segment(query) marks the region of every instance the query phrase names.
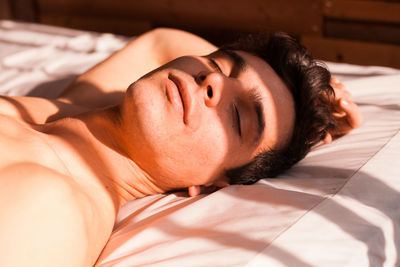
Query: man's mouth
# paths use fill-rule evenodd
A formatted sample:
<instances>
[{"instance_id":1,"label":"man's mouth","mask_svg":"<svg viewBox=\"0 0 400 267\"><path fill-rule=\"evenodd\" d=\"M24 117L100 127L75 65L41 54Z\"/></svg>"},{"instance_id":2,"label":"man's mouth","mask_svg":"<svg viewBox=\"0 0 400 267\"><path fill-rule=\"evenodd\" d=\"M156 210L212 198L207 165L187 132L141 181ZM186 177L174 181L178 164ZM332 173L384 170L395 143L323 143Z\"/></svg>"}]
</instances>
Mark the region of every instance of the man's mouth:
<instances>
[{"instance_id":1,"label":"man's mouth","mask_svg":"<svg viewBox=\"0 0 400 267\"><path fill-rule=\"evenodd\" d=\"M170 102L176 106L180 109L183 109L184 107L182 98L178 83L177 84L176 79L174 76L170 75L168 77L166 88L167 96Z\"/></svg>"},{"instance_id":2,"label":"man's mouth","mask_svg":"<svg viewBox=\"0 0 400 267\"><path fill-rule=\"evenodd\" d=\"M187 85L185 81L177 76L173 75L174 74L170 74L168 75L167 86L167 96L171 103L177 107L177 108L182 110L184 123L187 124L188 122L188 117L191 104L191 98L189 94Z\"/></svg>"}]
</instances>

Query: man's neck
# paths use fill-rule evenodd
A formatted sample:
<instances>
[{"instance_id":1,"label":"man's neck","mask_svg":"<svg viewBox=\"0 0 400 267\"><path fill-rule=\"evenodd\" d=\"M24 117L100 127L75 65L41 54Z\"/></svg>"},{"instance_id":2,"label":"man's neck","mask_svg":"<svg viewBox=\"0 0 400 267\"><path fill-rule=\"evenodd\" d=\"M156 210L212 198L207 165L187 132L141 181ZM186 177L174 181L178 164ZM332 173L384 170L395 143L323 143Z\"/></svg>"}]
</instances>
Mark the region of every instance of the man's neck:
<instances>
[{"instance_id":1,"label":"man's neck","mask_svg":"<svg viewBox=\"0 0 400 267\"><path fill-rule=\"evenodd\" d=\"M48 135L50 146L55 150L59 157L66 167L67 174L71 176L91 194L107 196L111 199L116 209L125 203L130 200L148 195L162 192L162 190L152 183L152 179L138 166L133 161L126 156L122 142L120 142L122 132L119 123L119 106L108 109L85 113L74 117L60 120L44 125L41 131Z\"/></svg>"}]
</instances>

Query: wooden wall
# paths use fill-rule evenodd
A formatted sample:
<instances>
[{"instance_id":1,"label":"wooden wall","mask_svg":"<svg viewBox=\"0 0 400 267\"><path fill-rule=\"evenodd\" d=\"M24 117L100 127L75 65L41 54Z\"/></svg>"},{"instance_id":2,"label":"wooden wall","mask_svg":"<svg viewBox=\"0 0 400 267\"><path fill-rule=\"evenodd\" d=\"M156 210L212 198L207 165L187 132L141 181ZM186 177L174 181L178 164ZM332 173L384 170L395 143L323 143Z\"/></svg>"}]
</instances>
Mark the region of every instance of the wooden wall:
<instances>
[{"instance_id":1,"label":"wooden wall","mask_svg":"<svg viewBox=\"0 0 400 267\"><path fill-rule=\"evenodd\" d=\"M0 0L0 19L11 19L11 11L10 6L8 0Z\"/></svg>"},{"instance_id":2,"label":"wooden wall","mask_svg":"<svg viewBox=\"0 0 400 267\"><path fill-rule=\"evenodd\" d=\"M400 1L356 0L325 0L322 7L323 27L323 32L321 36L303 36L303 42L313 53L317 57L332 61L346 62L364 65L380 65L400 68Z\"/></svg>"},{"instance_id":3,"label":"wooden wall","mask_svg":"<svg viewBox=\"0 0 400 267\"><path fill-rule=\"evenodd\" d=\"M110 32L127 35L136 35L158 26L175 27L191 31L200 35L217 44L229 41L241 34L261 30L275 31L279 30L289 32L298 36L311 51L315 57L326 60L368 65L380 65L400 68L400 0L280 0L153 0L149 1L135 0L0 0L10 2L13 18L56 25L103 32Z\"/></svg>"}]
</instances>

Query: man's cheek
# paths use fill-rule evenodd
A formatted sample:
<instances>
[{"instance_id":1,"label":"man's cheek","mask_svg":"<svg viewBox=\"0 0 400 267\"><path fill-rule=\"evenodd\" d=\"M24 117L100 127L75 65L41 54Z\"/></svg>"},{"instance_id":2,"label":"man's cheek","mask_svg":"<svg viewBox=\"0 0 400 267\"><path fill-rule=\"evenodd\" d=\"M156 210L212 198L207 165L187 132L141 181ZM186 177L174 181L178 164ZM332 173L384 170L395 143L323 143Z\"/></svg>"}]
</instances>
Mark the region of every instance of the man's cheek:
<instances>
[{"instance_id":1,"label":"man's cheek","mask_svg":"<svg viewBox=\"0 0 400 267\"><path fill-rule=\"evenodd\" d=\"M208 141L204 144L204 148L206 148L208 152L209 156L211 156L215 158L214 160L220 161L221 158L225 158L228 154L229 148L228 136L227 135L224 131L218 130L217 132L214 128L214 131L210 131L208 137Z\"/></svg>"}]
</instances>

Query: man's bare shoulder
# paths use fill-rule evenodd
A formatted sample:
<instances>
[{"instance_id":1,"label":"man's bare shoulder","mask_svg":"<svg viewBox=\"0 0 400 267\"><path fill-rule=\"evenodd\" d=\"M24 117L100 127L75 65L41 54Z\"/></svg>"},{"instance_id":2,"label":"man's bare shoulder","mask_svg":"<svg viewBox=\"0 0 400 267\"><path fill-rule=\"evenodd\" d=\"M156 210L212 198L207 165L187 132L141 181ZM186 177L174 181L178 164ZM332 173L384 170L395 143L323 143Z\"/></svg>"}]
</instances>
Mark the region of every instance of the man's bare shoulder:
<instances>
[{"instance_id":1,"label":"man's bare shoulder","mask_svg":"<svg viewBox=\"0 0 400 267\"><path fill-rule=\"evenodd\" d=\"M2 237L0 243L0 266L91 266L97 258L100 251L106 240L105 233L97 240L93 240L95 234L90 231L93 220L100 218L93 213L93 206L91 201L71 178L43 165L29 162L19 162L0 168L0 228L0 233ZM22 250L24 257L18 257ZM94 247L88 246L89 241ZM20 248L17 252L14 247Z\"/></svg>"},{"instance_id":2,"label":"man's bare shoulder","mask_svg":"<svg viewBox=\"0 0 400 267\"><path fill-rule=\"evenodd\" d=\"M56 202L58 206L61 202L65 204L71 204L86 205L89 198L85 194L76 181L69 176L61 173L55 169L34 162L23 161L11 163L0 168L0 186L1 198L8 198L7 202L0 202L0 203L7 203L7 206L14 206L14 200L17 206L21 200L31 198L33 203L47 204L51 205ZM45 203L37 199L38 195L48 200L53 199L55 202L50 201ZM26 208L30 208L29 204Z\"/></svg>"}]
</instances>

